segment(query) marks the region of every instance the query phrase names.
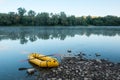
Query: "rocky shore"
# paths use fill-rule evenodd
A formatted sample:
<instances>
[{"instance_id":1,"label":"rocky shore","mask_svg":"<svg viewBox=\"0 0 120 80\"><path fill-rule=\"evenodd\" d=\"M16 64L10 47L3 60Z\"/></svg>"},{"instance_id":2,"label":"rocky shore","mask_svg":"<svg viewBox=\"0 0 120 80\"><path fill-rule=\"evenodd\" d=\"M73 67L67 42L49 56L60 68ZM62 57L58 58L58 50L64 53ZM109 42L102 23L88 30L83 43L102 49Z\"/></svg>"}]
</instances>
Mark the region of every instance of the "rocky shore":
<instances>
[{"instance_id":1,"label":"rocky shore","mask_svg":"<svg viewBox=\"0 0 120 80\"><path fill-rule=\"evenodd\" d=\"M120 80L120 63L114 63L107 60L101 59L89 59L83 58L80 54L74 57L64 57L61 62L60 66L56 68L46 69L48 70L44 69L38 69L40 70L39 77L38 76L36 80Z\"/></svg>"}]
</instances>

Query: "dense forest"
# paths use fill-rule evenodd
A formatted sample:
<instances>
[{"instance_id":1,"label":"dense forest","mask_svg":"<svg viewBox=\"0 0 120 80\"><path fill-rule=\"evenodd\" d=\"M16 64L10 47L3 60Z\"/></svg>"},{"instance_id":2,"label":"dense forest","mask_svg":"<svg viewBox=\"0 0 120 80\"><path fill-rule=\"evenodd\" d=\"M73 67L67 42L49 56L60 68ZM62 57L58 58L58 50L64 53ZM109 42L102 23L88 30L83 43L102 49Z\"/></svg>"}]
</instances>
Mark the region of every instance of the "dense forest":
<instances>
[{"instance_id":1,"label":"dense forest","mask_svg":"<svg viewBox=\"0 0 120 80\"><path fill-rule=\"evenodd\" d=\"M58 14L49 13L45 12L38 13L34 12L36 11L30 10L27 12L25 8L21 8L21 7L17 9L19 11L17 12L1 13L0 14L0 26L59 26L57 25L62 26L88 26L92 25L97 26L120 26L120 17L109 15L102 17L97 17L93 16L95 17L88 15L90 16L86 16L76 17L74 15L68 16L63 12L61 12Z\"/></svg>"}]
</instances>

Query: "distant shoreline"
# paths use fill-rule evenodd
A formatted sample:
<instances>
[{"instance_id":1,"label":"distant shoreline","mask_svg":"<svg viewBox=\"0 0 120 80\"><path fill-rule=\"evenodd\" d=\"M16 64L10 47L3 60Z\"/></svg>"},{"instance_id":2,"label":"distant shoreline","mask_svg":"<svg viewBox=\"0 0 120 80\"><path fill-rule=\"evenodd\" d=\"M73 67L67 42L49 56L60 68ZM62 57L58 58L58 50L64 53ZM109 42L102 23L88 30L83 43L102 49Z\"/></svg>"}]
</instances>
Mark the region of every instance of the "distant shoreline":
<instances>
[{"instance_id":1,"label":"distant shoreline","mask_svg":"<svg viewBox=\"0 0 120 80\"><path fill-rule=\"evenodd\" d=\"M17 9L19 11L17 12L1 13L0 14L0 26L120 26L120 17L111 15L103 16L105 17L97 16L90 16L92 15L77 17L73 15L68 16L68 15L63 12L61 12L58 14L44 12L38 13L34 12L36 11L30 10L26 13L26 9L25 8L21 8L21 7Z\"/></svg>"}]
</instances>

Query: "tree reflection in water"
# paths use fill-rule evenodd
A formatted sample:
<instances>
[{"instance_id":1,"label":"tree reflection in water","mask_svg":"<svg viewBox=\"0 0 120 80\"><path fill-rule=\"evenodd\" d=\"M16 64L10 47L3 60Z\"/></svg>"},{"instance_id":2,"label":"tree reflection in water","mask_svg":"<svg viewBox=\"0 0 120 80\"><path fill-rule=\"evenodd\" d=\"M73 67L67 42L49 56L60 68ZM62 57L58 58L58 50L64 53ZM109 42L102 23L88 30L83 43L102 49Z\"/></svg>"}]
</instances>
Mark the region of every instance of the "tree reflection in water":
<instances>
[{"instance_id":1,"label":"tree reflection in water","mask_svg":"<svg viewBox=\"0 0 120 80\"><path fill-rule=\"evenodd\" d=\"M85 35L89 37L90 36L93 34L96 35L111 36L119 35L120 37L120 29L119 27L115 28L117 27L108 27L110 28L106 27L108 28L104 27L7 27L3 28L5 27L0 27L0 41L3 40L9 39L12 40L20 40L20 43L23 44L27 43L29 41L33 42L37 40L37 39L41 39L45 40L57 38L58 39L63 40L67 37L74 37L76 35L81 35L79 36Z\"/></svg>"}]
</instances>

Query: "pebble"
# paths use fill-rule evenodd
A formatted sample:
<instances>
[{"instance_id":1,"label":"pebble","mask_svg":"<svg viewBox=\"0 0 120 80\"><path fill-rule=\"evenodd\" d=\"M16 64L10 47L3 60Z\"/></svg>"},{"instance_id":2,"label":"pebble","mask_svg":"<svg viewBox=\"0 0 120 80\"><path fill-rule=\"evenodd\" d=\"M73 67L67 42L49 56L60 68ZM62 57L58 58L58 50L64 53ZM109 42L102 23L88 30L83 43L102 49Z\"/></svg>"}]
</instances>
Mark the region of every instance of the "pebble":
<instances>
[{"instance_id":1,"label":"pebble","mask_svg":"<svg viewBox=\"0 0 120 80\"><path fill-rule=\"evenodd\" d=\"M84 80L89 80L89 78L84 78Z\"/></svg>"},{"instance_id":2,"label":"pebble","mask_svg":"<svg viewBox=\"0 0 120 80\"><path fill-rule=\"evenodd\" d=\"M62 69L60 68L58 68L58 71L62 71Z\"/></svg>"},{"instance_id":3,"label":"pebble","mask_svg":"<svg viewBox=\"0 0 120 80\"><path fill-rule=\"evenodd\" d=\"M97 62L101 63L103 62L99 59L96 59Z\"/></svg>"}]
</instances>

